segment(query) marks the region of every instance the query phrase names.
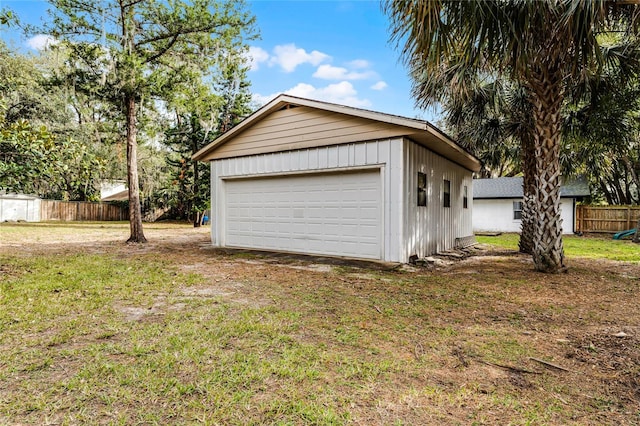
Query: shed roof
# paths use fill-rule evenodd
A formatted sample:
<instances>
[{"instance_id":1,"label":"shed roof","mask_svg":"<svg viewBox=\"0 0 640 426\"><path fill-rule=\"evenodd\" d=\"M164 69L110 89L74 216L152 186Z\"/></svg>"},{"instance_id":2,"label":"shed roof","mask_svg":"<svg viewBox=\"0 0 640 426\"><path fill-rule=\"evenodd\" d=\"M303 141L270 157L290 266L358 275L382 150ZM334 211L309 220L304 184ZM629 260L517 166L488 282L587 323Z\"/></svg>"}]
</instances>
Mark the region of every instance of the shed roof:
<instances>
[{"instance_id":1,"label":"shed roof","mask_svg":"<svg viewBox=\"0 0 640 426\"><path fill-rule=\"evenodd\" d=\"M0 191L0 198L3 199L9 199L30 200L36 200L40 199L40 197L33 195L18 193L8 193Z\"/></svg>"},{"instance_id":2,"label":"shed roof","mask_svg":"<svg viewBox=\"0 0 640 426\"><path fill-rule=\"evenodd\" d=\"M193 156L193 160L206 161L239 156L332 145L395 137L406 137L456 163L472 171L479 171L481 162L444 133L426 121L325 102L281 94L245 119L239 124L220 136ZM234 150L227 147L235 141L252 132L246 132L271 115L296 107L304 107L303 111L317 111L328 117L339 118L344 121L350 121L351 130L368 122L366 132L346 131L342 133L326 129L322 132L315 131L312 136L298 123L291 121L289 126L280 124L269 128L271 140L285 141L278 144L273 143L256 146L256 136L252 135L247 138L255 142L251 150ZM286 134L287 138L277 138L278 132ZM331 125L329 120L324 123Z\"/></svg>"},{"instance_id":3,"label":"shed roof","mask_svg":"<svg viewBox=\"0 0 640 426\"><path fill-rule=\"evenodd\" d=\"M519 198L523 196L523 177L500 177L502 178L482 179L475 179L473 182L473 199ZM586 181L581 179L567 181L560 187L560 197L579 197L591 195Z\"/></svg>"},{"instance_id":4,"label":"shed roof","mask_svg":"<svg viewBox=\"0 0 640 426\"><path fill-rule=\"evenodd\" d=\"M121 191L107 196L102 198L101 199L102 202L117 201L124 201L129 199L129 193L128 189L126 189Z\"/></svg>"}]
</instances>

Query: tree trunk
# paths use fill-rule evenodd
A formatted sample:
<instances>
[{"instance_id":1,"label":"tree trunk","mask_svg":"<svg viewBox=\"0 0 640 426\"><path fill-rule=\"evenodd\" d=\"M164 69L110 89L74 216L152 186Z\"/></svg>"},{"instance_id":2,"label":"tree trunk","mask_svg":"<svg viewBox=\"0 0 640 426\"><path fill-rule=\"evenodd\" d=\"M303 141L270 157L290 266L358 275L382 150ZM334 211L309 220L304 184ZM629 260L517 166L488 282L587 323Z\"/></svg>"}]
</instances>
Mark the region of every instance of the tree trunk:
<instances>
[{"instance_id":1,"label":"tree trunk","mask_svg":"<svg viewBox=\"0 0 640 426\"><path fill-rule=\"evenodd\" d=\"M521 223L521 232L519 242L519 252L533 255L535 227L536 189L535 179L536 167L534 142L530 136L523 136L521 143L522 166L524 174L523 181L523 201Z\"/></svg>"},{"instance_id":2,"label":"tree trunk","mask_svg":"<svg viewBox=\"0 0 640 426\"><path fill-rule=\"evenodd\" d=\"M198 211L199 205L199 177L198 162L194 160L190 160L193 166L193 184L192 188L193 194L192 207L195 214L194 216L193 227L201 227L201 220L202 212ZM200 126L195 113L191 113L191 149L193 155L199 150L198 141Z\"/></svg>"},{"instance_id":3,"label":"tree trunk","mask_svg":"<svg viewBox=\"0 0 640 426\"><path fill-rule=\"evenodd\" d=\"M617 204L614 201L609 189L603 179L600 179L599 182L600 188L605 196L606 200L609 205L613 205Z\"/></svg>"},{"instance_id":4,"label":"tree trunk","mask_svg":"<svg viewBox=\"0 0 640 426\"><path fill-rule=\"evenodd\" d=\"M147 241L143 233L141 207L139 191L139 185L137 159L137 129L136 102L134 96L130 95L125 99L126 119L127 155L127 164L128 184L129 206L130 236L127 242L136 243L146 243Z\"/></svg>"},{"instance_id":5,"label":"tree trunk","mask_svg":"<svg viewBox=\"0 0 640 426\"><path fill-rule=\"evenodd\" d=\"M563 98L562 87L562 76L560 72L543 63L533 70L529 82L532 91L533 115L535 129L534 136L535 158L536 171L535 176L535 206L533 259L536 271L553 273L566 270L563 247L560 208L560 193L561 175L559 158L561 139L561 117L560 112Z\"/></svg>"}]
</instances>

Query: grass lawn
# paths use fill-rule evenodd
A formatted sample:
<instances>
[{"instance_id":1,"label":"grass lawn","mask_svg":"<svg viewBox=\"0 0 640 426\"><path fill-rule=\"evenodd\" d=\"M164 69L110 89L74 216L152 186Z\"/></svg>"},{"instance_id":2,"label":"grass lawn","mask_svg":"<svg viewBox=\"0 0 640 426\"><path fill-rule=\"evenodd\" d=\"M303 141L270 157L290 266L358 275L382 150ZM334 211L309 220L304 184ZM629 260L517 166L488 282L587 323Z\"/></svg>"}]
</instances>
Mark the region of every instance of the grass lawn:
<instances>
[{"instance_id":1,"label":"grass lawn","mask_svg":"<svg viewBox=\"0 0 640 426\"><path fill-rule=\"evenodd\" d=\"M611 235L598 235L594 234L589 236L565 235L563 239L565 254L568 258L576 257L594 259L606 259L619 261L636 262L640 262L640 244L636 244L629 240L613 240ZM481 243L495 245L493 246L517 250L518 248L519 234L511 233L507 233L497 236L476 236L477 241Z\"/></svg>"},{"instance_id":2,"label":"grass lawn","mask_svg":"<svg viewBox=\"0 0 640 426\"><path fill-rule=\"evenodd\" d=\"M549 275L535 273L528 257L487 249L476 256L436 269L392 268L386 265L359 266L310 258L215 250L209 247L208 229L176 224L146 224L145 232L150 241L147 245L127 245L128 225L123 223L51 224L0 224L0 424L367 424L516 424L640 424L640 266L634 257L628 263L608 260L619 243L575 238L565 239L571 267L569 274ZM484 242L507 247L515 243L506 236ZM625 247L616 256L631 256Z\"/></svg>"}]
</instances>

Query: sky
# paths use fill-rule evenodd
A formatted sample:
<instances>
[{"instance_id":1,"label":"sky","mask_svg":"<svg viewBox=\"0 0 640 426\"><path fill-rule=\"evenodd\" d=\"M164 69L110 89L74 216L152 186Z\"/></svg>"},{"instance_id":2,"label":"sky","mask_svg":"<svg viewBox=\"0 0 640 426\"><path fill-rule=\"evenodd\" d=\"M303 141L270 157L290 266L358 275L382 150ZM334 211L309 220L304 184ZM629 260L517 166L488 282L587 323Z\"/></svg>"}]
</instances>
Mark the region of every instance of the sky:
<instances>
[{"instance_id":1,"label":"sky","mask_svg":"<svg viewBox=\"0 0 640 426\"><path fill-rule=\"evenodd\" d=\"M320 100L414 118L426 119L433 122L438 118L433 110L418 110L411 96L411 83L406 70L400 60L399 50L389 40L388 20L381 10L379 1L368 0L342 1L335 0L315 1L291 0L287 1L256 0L248 2L248 8L255 16L260 38L250 42L251 69L248 74L254 99L257 104L264 104L280 93ZM0 0L0 9L9 8L25 23L40 24L46 17L47 2L41 0ZM4 29L0 34L3 40L10 42L14 47L35 52L48 41L44 36L25 37L16 29Z\"/></svg>"}]
</instances>

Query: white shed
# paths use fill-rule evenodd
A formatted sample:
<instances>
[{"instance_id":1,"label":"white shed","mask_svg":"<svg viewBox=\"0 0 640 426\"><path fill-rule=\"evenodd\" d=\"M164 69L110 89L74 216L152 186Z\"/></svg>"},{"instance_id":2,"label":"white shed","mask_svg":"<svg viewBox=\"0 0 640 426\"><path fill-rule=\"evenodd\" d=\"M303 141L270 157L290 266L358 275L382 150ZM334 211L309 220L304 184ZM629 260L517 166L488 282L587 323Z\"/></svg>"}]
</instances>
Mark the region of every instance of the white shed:
<instances>
[{"instance_id":1,"label":"white shed","mask_svg":"<svg viewBox=\"0 0 640 426\"><path fill-rule=\"evenodd\" d=\"M0 222L9 221L19 221L36 222L40 221L40 213L41 199L37 197L23 194L8 194L0 193Z\"/></svg>"},{"instance_id":2,"label":"white shed","mask_svg":"<svg viewBox=\"0 0 640 426\"><path fill-rule=\"evenodd\" d=\"M128 200L128 190L127 185L125 180L103 180L100 185L100 202L117 201L123 201Z\"/></svg>"},{"instance_id":3,"label":"white shed","mask_svg":"<svg viewBox=\"0 0 640 426\"><path fill-rule=\"evenodd\" d=\"M472 237L472 172L480 169L480 162L429 122L285 95L281 95L194 155L194 160L211 161L211 194L212 200L211 237L214 246L246 248L405 262L413 255L421 257L452 248L458 243Z\"/></svg>"},{"instance_id":4,"label":"white shed","mask_svg":"<svg viewBox=\"0 0 640 426\"><path fill-rule=\"evenodd\" d=\"M523 194L523 177L502 177L500 178L474 180L473 215L473 226L474 232L520 232ZM575 219L576 203L590 194L587 182L582 180L565 182L560 188L560 210L562 222L563 234L572 234L575 230Z\"/></svg>"}]
</instances>

